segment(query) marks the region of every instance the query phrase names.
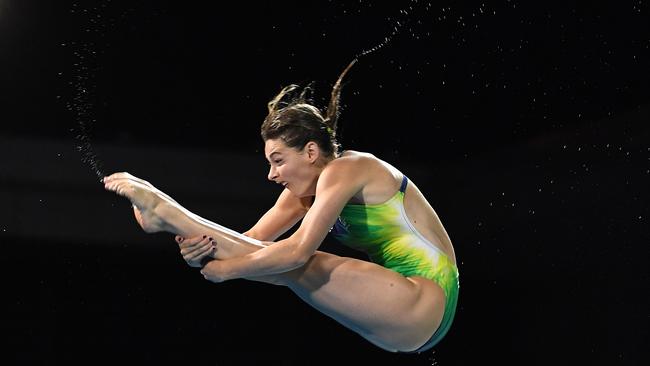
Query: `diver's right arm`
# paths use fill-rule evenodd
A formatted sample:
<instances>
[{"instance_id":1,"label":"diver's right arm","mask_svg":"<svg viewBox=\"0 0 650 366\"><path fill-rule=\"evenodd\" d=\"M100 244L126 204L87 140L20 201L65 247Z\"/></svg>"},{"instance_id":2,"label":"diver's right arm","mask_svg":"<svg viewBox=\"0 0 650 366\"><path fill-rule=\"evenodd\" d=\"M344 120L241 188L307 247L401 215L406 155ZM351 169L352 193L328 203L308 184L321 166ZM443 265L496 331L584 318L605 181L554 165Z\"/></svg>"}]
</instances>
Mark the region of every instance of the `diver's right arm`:
<instances>
[{"instance_id":1,"label":"diver's right arm","mask_svg":"<svg viewBox=\"0 0 650 366\"><path fill-rule=\"evenodd\" d=\"M275 203L258 221L253 227L243 234L247 236L261 241L272 242L291 228L300 220L304 217L308 209L304 201L294 196L286 188L280 195ZM193 267L200 267L205 264L207 260L215 259L218 254L217 242L212 241L210 237L206 235L201 235L189 238L176 237L176 241L179 245L183 257L187 264Z\"/></svg>"},{"instance_id":2,"label":"diver's right arm","mask_svg":"<svg viewBox=\"0 0 650 366\"><path fill-rule=\"evenodd\" d=\"M284 189L281 193L273 207L266 212L251 229L244 233L244 235L263 241L274 241L280 236L290 229L299 221L304 217L308 210L308 204L306 199L301 199L293 195L288 189Z\"/></svg>"}]
</instances>

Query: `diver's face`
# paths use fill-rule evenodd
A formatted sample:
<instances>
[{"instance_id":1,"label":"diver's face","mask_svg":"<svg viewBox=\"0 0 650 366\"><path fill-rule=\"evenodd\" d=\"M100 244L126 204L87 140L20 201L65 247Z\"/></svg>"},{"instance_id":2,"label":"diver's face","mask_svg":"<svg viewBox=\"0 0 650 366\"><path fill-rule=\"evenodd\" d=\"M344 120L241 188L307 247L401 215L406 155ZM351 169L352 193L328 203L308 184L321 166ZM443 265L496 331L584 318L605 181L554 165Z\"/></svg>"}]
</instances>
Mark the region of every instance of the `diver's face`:
<instances>
[{"instance_id":1,"label":"diver's face","mask_svg":"<svg viewBox=\"0 0 650 366\"><path fill-rule=\"evenodd\" d=\"M315 193L315 188L317 175L313 168L313 158L306 147L299 151L293 148L288 147L280 138L276 139L270 139L265 142L265 155L270 165L268 179L281 185L292 192L296 196L300 197L313 196Z\"/></svg>"}]
</instances>

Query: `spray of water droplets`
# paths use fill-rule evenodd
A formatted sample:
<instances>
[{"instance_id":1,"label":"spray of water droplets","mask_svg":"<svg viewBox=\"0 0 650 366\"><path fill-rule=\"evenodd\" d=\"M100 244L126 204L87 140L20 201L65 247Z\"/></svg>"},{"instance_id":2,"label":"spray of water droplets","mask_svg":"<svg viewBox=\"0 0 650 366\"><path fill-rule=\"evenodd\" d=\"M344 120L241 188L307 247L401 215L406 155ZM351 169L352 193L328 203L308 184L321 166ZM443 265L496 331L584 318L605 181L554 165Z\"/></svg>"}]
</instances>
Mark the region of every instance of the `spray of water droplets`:
<instances>
[{"instance_id":1,"label":"spray of water droplets","mask_svg":"<svg viewBox=\"0 0 650 366\"><path fill-rule=\"evenodd\" d=\"M100 162L92 147L90 135L90 126L97 121L92 116L93 104L90 100L91 96L92 74L88 71L88 67L82 64L84 57L75 52L80 61L75 66L72 84L74 94L71 101L67 103L67 107L74 115L75 120L77 124L76 128L71 129L76 135L77 144L76 148L82 155L82 161L90 165L93 172L100 178L104 176L103 170Z\"/></svg>"},{"instance_id":2,"label":"spray of water droplets","mask_svg":"<svg viewBox=\"0 0 650 366\"><path fill-rule=\"evenodd\" d=\"M430 363L431 366L438 366L439 364L435 358L434 359L435 354L435 350L433 350L429 355L428 359Z\"/></svg>"},{"instance_id":3,"label":"spray of water droplets","mask_svg":"<svg viewBox=\"0 0 650 366\"><path fill-rule=\"evenodd\" d=\"M88 38L83 40L60 44L71 51L74 59L68 84L71 89L72 99L66 103L67 109L73 114L76 126L70 129L75 135L77 142L76 148L81 154L82 162L88 164L95 175L101 179L105 174L100 161L91 144L91 127L98 121L93 117L94 107L95 75L97 68L97 47L96 40L104 35L106 28L106 23L102 21L101 9L111 0L107 0L97 7L85 9L74 3L69 13L77 16L83 23L81 36Z\"/></svg>"},{"instance_id":4,"label":"spray of water droplets","mask_svg":"<svg viewBox=\"0 0 650 366\"><path fill-rule=\"evenodd\" d=\"M418 0L410 0L408 6L400 10L397 17L387 19L392 22L393 22L391 31L381 42L370 48L364 50L357 54L357 59L375 52L387 46L396 37L403 31L405 27L409 27L408 31L415 37L419 37L413 30L411 23L412 23L411 14L415 11L421 11L428 12L431 8L431 3L427 3L423 5L420 5ZM419 9L419 7L423 7L423 9Z\"/></svg>"}]
</instances>

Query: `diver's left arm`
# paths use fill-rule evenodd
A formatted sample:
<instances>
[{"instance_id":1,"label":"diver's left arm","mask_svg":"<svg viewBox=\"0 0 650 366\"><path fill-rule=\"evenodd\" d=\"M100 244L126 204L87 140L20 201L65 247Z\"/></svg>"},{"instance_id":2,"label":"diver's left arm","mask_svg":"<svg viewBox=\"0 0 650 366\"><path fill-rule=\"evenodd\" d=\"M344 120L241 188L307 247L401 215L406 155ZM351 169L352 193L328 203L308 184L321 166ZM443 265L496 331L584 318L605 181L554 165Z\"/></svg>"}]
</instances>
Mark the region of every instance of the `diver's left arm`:
<instances>
[{"instance_id":1,"label":"diver's left arm","mask_svg":"<svg viewBox=\"0 0 650 366\"><path fill-rule=\"evenodd\" d=\"M302 221L300 227L289 237L244 256L223 260L210 261L201 271L205 278L214 282L220 282L231 279L256 277L286 272L304 265L315 252L325 238L343 208L350 198L364 186L366 177L362 174L358 174L358 168L355 169L354 163L342 159L330 162L320 175L316 190L316 194L314 202Z\"/></svg>"}]
</instances>

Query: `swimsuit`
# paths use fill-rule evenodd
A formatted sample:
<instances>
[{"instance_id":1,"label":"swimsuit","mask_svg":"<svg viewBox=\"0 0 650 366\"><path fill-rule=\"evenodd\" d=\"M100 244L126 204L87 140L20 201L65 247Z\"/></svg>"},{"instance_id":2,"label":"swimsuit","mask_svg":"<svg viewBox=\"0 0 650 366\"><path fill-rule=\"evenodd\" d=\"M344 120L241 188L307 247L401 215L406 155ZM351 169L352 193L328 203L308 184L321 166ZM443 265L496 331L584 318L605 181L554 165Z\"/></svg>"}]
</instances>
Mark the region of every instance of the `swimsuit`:
<instances>
[{"instance_id":1,"label":"swimsuit","mask_svg":"<svg viewBox=\"0 0 650 366\"><path fill-rule=\"evenodd\" d=\"M450 328L455 313L459 290L459 274L456 266L447 255L422 236L411 223L407 217L404 207L404 195L408 181L404 175L399 191L385 203L371 205L347 204L343 209L337 221L331 231L332 235L344 245L367 253L371 261L408 277L419 276L435 281L443 290L446 297L445 308L442 322L431 338L421 347L414 352L422 352L431 348L441 340Z\"/></svg>"}]
</instances>

